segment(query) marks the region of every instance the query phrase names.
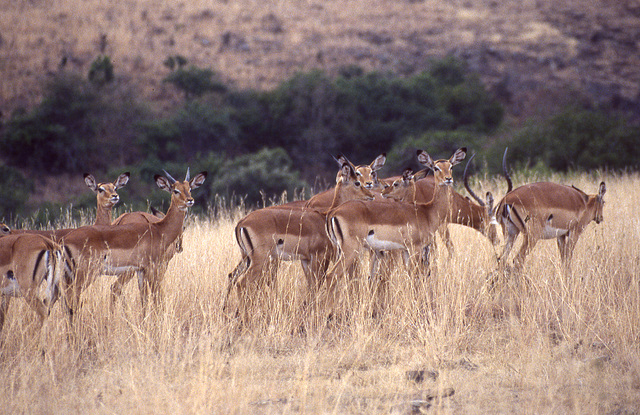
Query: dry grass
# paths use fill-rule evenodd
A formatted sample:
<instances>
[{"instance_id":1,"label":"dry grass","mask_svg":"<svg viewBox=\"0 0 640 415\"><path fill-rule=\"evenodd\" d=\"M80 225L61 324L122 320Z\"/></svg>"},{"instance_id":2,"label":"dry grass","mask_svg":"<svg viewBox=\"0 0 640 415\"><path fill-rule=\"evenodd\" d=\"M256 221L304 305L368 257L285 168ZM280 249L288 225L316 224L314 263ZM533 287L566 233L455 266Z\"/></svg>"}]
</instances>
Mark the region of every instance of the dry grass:
<instances>
[{"instance_id":1,"label":"dry grass","mask_svg":"<svg viewBox=\"0 0 640 415\"><path fill-rule=\"evenodd\" d=\"M632 414L640 408L640 260L640 234L637 216L639 175L605 176L607 184L605 223L589 225L577 247L571 279L561 276L558 251L553 241L540 242L528 260L523 273L488 293L485 282L495 270L494 249L474 230L453 226L456 253L449 259L441 248L431 278L414 283L401 269L387 273L387 305L377 318L371 318L372 294L366 284L354 281L359 296L344 296L335 319L328 324L312 312L307 314L301 301L305 290L301 269L297 264L282 266L277 287L262 292L249 329L220 313L228 274L240 257L231 234L239 214L228 214L209 221L192 221L185 234L184 251L173 259L164 283L165 308L141 322L138 288L131 282L114 313L109 312L108 293L113 277L104 277L84 292L84 305L72 330L67 326L62 307L57 306L38 336L32 311L20 301L14 301L2 337L4 343L0 351L0 400L5 413L391 413L409 413L412 402L433 397L431 413L577 413ZM555 178L594 193L600 177ZM407 371L425 370L423 381L407 379ZM499 193L495 179L480 184Z\"/></svg>"}]
</instances>

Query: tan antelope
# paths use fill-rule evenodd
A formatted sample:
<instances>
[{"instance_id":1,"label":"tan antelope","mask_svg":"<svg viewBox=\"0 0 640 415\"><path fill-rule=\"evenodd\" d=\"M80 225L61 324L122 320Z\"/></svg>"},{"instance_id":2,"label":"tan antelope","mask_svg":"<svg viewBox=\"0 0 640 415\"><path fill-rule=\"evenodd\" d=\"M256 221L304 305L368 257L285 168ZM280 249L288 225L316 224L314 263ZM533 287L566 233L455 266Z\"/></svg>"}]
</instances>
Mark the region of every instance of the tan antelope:
<instances>
[{"instance_id":1,"label":"tan antelope","mask_svg":"<svg viewBox=\"0 0 640 415\"><path fill-rule=\"evenodd\" d=\"M166 176L155 175L155 179L157 186L171 194L171 203L166 215L162 220L152 223L134 223L116 226L88 226L79 228L66 235L62 241L68 256L75 264L75 274L73 280L64 285L67 296L70 319L79 303L80 294L99 274L118 275L129 272L136 272L141 296L143 317L146 312L149 293L156 304L160 303L162 278L167 258L167 250L181 233L186 212L194 203L190 190L201 186L205 181L207 172L202 172L191 178L187 175L184 181L177 181L165 172Z\"/></svg>"},{"instance_id":2,"label":"tan antelope","mask_svg":"<svg viewBox=\"0 0 640 415\"><path fill-rule=\"evenodd\" d=\"M496 207L495 218L502 228L505 241L504 249L499 261L500 267L504 269L510 252L518 235L522 234L524 239L521 247L514 260L514 269L521 269L526 257L541 239L556 239L564 269L568 273L574 249L581 234L590 222L594 221L598 224L603 221L604 196L606 189L605 182L600 182L598 194L589 195L576 187L547 182L539 182L521 186L507 193ZM504 174L511 188L511 180L503 163Z\"/></svg>"},{"instance_id":3,"label":"tan antelope","mask_svg":"<svg viewBox=\"0 0 640 415\"><path fill-rule=\"evenodd\" d=\"M237 224L235 232L237 241L244 257L238 266L230 275L224 310L232 287L236 287L240 304L238 309L246 312L247 288L264 279L270 283L274 277L273 263L279 260L300 260L311 293L316 291L333 256L333 247L325 232L326 210L338 206L348 200L355 199L374 199L374 193L369 189L374 187L375 179L367 180L382 164L375 161L367 168L360 166L361 174L357 173L358 169L342 155L336 159L341 166L339 179L333 191L333 198L331 204L323 209L319 208L320 203L312 198L307 205L317 208L285 208L278 206L258 210L249 214ZM367 181L367 185L362 185L361 177Z\"/></svg>"},{"instance_id":4,"label":"tan antelope","mask_svg":"<svg viewBox=\"0 0 640 415\"><path fill-rule=\"evenodd\" d=\"M40 326L48 315L51 308L57 300L59 283L63 277L64 269L61 247L57 244L44 236L35 234L20 234L16 235L8 235L0 238L0 291L1 295L0 312L0 332L2 329L9 306L11 297L23 297L27 303L38 315ZM44 301L37 296L42 282L46 282Z\"/></svg>"},{"instance_id":5,"label":"tan antelope","mask_svg":"<svg viewBox=\"0 0 640 415\"><path fill-rule=\"evenodd\" d=\"M420 163L433 170L437 185L432 200L428 203L395 203L372 201L368 202L358 201L349 201L329 212L327 219L327 229L330 237L338 249L338 258L327 275L330 304L335 298L335 290L338 281L353 274L356 265L366 251L401 251L406 264L415 263L416 256L423 258L423 263L428 261L428 250L434 239L434 234L449 215L453 179L451 173L451 168L461 162L466 154L466 148L460 148L447 160L434 161L426 152L418 150L418 159ZM392 190L386 189L387 195Z\"/></svg>"},{"instance_id":6,"label":"tan antelope","mask_svg":"<svg viewBox=\"0 0 640 415\"><path fill-rule=\"evenodd\" d=\"M97 197L97 206L96 217L94 225L110 225L112 221L112 209L120 200L117 190L123 187L128 183L130 176L130 172L125 172L118 177L113 183L97 183L93 175L86 173L84 175L85 182L90 189L96 193Z\"/></svg>"}]
</instances>

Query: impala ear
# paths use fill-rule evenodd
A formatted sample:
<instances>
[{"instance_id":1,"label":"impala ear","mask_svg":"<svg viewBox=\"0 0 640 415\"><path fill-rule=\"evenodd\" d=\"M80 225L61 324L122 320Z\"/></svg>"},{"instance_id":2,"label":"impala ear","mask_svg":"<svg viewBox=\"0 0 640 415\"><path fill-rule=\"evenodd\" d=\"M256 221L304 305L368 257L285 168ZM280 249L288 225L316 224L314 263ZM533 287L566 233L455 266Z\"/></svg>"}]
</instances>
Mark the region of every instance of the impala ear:
<instances>
[{"instance_id":1,"label":"impala ear","mask_svg":"<svg viewBox=\"0 0 640 415\"><path fill-rule=\"evenodd\" d=\"M129 172L125 172L118 177L114 183L115 188L118 189L124 187L128 182L130 177L130 173Z\"/></svg>"},{"instance_id":2,"label":"impala ear","mask_svg":"<svg viewBox=\"0 0 640 415\"><path fill-rule=\"evenodd\" d=\"M466 156L467 151L466 147L461 147L453 154L449 160L450 163L453 167L463 161Z\"/></svg>"},{"instance_id":3,"label":"impala ear","mask_svg":"<svg viewBox=\"0 0 640 415\"><path fill-rule=\"evenodd\" d=\"M383 166L386 161L386 153L383 153L377 157L370 165L371 170L374 172L378 170Z\"/></svg>"},{"instance_id":4,"label":"impala ear","mask_svg":"<svg viewBox=\"0 0 640 415\"><path fill-rule=\"evenodd\" d=\"M601 200L602 199L606 191L606 186L604 181L602 182L601 182L599 186L599 191L598 196Z\"/></svg>"},{"instance_id":5,"label":"impala ear","mask_svg":"<svg viewBox=\"0 0 640 415\"><path fill-rule=\"evenodd\" d=\"M416 181L422 179L426 177L428 173L428 169L422 169L414 174L413 177L414 181Z\"/></svg>"},{"instance_id":6,"label":"impala ear","mask_svg":"<svg viewBox=\"0 0 640 415\"><path fill-rule=\"evenodd\" d=\"M426 167L430 169L434 169L434 162L430 155L424 151L422 150L417 150L417 157L419 162Z\"/></svg>"},{"instance_id":7,"label":"impala ear","mask_svg":"<svg viewBox=\"0 0 640 415\"><path fill-rule=\"evenodd\" d=\"M156 183L159 188L168 192L171 193L171 184L169 180L163 176L161 175L156 175L155 174L154 179Z\"/></svg>"},{"instance_id":8,"label":"impala ear","mask_svg":"<svg viewBox=\"0 0 640 415\"><path fill-rule=\"evenodd\" d=\"M204 182L208 174L207 170L199 173L195 176L189 181L190 187L192 189L194 189L200 187Z\"/></svg>"},{"instance_id":9,"label":"impala ear","mask_svg":"<svg viewBox=\"0 0 640 415\"><path fill-rule=\"evenodd\" d=\"M413 170L410 168L408 168L404 170L402 176L403 181L409 181L413 179L414 175L413 174Z\"/></svg>"},{"instance_id":10,"label":"impala ear","mask_svg":"<svg viewBox=\"0 0 640 415\"><path fill-rule=\"evenodd\" d=\"M355 170L355 166L342 154L338 154L340 155L334 156L334 158L340 166L342 169L342 167L345 163L350 165L351 166L353 170Z\"/></svg>"},{"instance_id":11,"label":"impala ear","mask_svg":"<svg viewBox=\"0 0 640 415\"><path fill-rule=\"evenodd\" d=\"M342 177L342 182L349 182L351 178L352 179L354 180L356 179L355 170L351 164L347 161L341 165L340 174L341 179Z\"/></svg>"},{"instance_id":12,"label":"impala ear","mask_svg":"<svg viewBox=\"0 0 640 415\"><path fill-rule=\"evenodd\" d=\"M84 175L84 179L87 186L93 191L97 193L98 189L97 188L97 183L93 175L89 174L90 173L85 173Z\"/></svg>"}]
</instances>

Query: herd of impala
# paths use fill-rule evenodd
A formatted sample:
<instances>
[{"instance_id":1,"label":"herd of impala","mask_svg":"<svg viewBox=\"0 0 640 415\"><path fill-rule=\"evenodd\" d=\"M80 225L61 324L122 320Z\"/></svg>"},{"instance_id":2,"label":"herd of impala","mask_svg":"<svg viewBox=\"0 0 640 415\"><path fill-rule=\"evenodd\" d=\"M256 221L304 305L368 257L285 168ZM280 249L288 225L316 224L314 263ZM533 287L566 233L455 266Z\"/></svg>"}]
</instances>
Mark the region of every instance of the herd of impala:
<instances>
[{"instance_id":1,"label":"herd of impala","mask_svg":"<svg viewBox=\"0 0 640 415\"><path fill-rule=\"evenodd\" d=\"M438 231L451 256L454 248L446 224L453 223L470 227L482 233L493 244L497 244L496 225L501 226L505 242L502 254L498 259L499 269L505 269L507 258L517 236L522 232L524 241L514 260L513 269L521 268L527 255L539 240L556 238L564 268L568 271L573 251L580 234L592 220L599 224L603 218L605 183L600 183L598 194L589 195L574 187L547 182L532 183L514 189L503 158L503 168L508 186L507 192L494 209L494 198L489 192L484 201L469 188L466 168L463 182L472 199L462 196L453 189L452 168L466 158L466 148L460 148L448 159L433 160L425 151L417 151L418 160L426 169L417 172L407 169L398 177L379 179L376 172L385 164L385 154L380 155L369 165L355 166L343 156L335 158L340 167L334 188L306 200L255 210L236 223L235 236L241 251L241 260L230 274L223 309L227 308L231 291L237 289L238 311L247 320L249 306L256 296L254 291L263 283L269 284L275 280L278 261L300 259L311 299L325 285L327 306L330 310L336 298L336 287L340 282L352 277L363 256L368 255L370 262L370 278L376 278L380 272L380 262L388 258L388 253L398 250L410 274L428 270L430 251ZM128 212L112 221L112 209L119 201L117 190L128 183L129 173L122 174L112 183L97 183L93 175L85 174L85 182L97 195L96 222L91 226L45 231L13 230L0 223L0 286L2 301L0 307L0 331L4 321L11 297L23 297L36 312L41 324L56 301L62 297L70 319L79 306L82 293L98 275L116 275L117 279L111 287L111 305L115 302L125 284L133 277L137 277L144 317L150 297L156 305L162 301L161 284L168 262L180 250L184 219L188 208L194 204L190 191L203 184L208 172L201 172L191 179L188 169L185 180L180 182L168 174L155 176L156 185L171 194L171 202L167 213Z\"/></svg>"}]
</instances>

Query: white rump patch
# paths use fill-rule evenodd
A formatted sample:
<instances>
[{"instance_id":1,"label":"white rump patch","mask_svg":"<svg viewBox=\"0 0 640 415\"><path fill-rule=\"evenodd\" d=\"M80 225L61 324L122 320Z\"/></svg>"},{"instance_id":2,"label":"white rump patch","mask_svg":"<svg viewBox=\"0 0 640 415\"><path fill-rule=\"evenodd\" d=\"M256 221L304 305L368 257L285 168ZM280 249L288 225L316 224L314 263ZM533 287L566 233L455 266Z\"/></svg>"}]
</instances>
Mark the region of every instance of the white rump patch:
<instances>
[{"instance_id":1,"label":"white rump patch","mask_svg":"<svg viewBox=\"0 0 640 415\"><path fill-rule=\"evenodd\" d=\"M366 242L371 249L378 251L404 250L406 249L404 245L398 243L393 241L383 240L377 238L374 232L370 232L365 239Z\"/></svg>"}]
</instances>

